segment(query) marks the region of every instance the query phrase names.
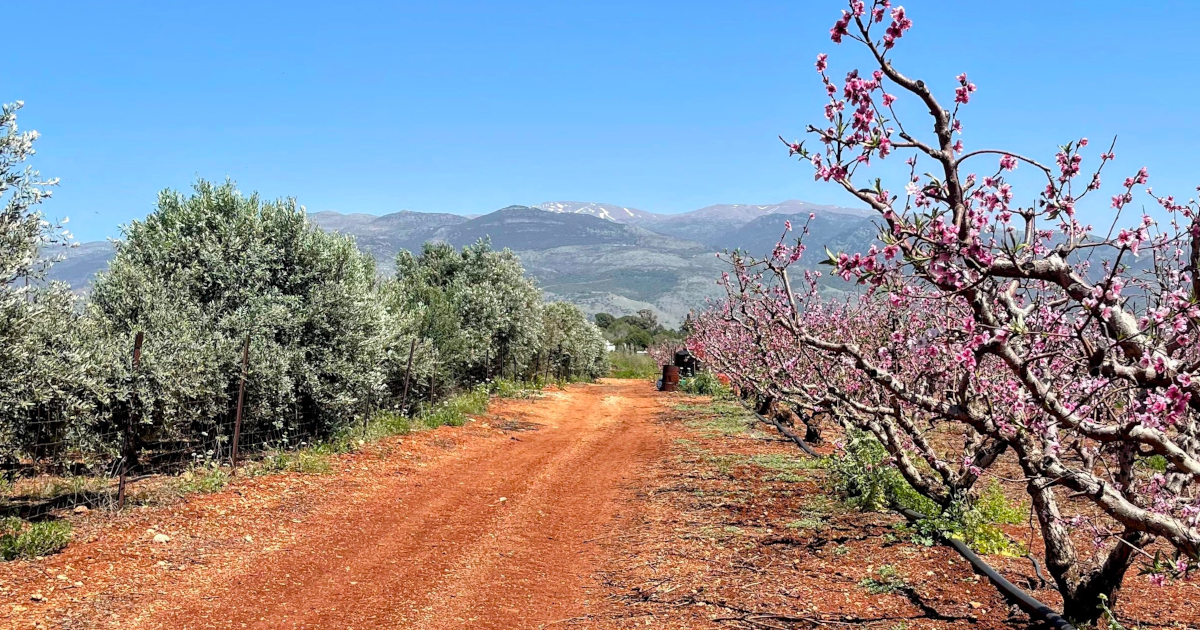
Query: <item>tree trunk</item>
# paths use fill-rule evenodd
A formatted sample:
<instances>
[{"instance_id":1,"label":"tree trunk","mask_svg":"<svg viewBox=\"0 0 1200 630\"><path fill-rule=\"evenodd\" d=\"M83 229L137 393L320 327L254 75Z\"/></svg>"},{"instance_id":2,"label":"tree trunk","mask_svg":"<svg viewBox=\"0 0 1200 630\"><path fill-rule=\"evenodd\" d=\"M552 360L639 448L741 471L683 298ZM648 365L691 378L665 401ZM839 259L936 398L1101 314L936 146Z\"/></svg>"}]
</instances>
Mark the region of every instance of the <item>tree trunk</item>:
<instances>
[{"instance_id":1,"label":"tree trunk","mask_svg":"<svg viewBox=\"0 0 1200 630\"><path fill-rule=\"evenodd\" d=\"M1082 625L1087 625L1097 620L1101 614L1100 604L1102 595L1107 598L1107 606L1111 609L1116 605L1124 577L1133 559L1135 548L1140 549L1151 541L1151 537L1141 532L1126 531L1121 537L1116 547L1110 552L1103 565L1080 577L1070 590L1069 596L1064 592L1064 605L1063 616Z\"/></svg>"},{"instance_id":2,"label":"tree trunk","mask_svg":"<svg viewBox=\"0 0 1200 630\"><path fill-rule=\"evenodd\" d=\"M1089 626L1102 616L1100 595L1107 597L1109 608L1115 605L1124 576L1133 558L1134 552L1149 543L1154 538L1142 532L1126 531L1100 567L1084 573L1070 537L1070 529L1059 511L1052 484L1040 474L1038 469L1029 459L1031 453L1037 453L1023 439L1013 445L1023 470L1030 479L1027 487L1042 533L1046 551L1046 567L1056 583L1057 588L1063 599L1063 616L1080 627Z\"/></svg>"}]
</instances>

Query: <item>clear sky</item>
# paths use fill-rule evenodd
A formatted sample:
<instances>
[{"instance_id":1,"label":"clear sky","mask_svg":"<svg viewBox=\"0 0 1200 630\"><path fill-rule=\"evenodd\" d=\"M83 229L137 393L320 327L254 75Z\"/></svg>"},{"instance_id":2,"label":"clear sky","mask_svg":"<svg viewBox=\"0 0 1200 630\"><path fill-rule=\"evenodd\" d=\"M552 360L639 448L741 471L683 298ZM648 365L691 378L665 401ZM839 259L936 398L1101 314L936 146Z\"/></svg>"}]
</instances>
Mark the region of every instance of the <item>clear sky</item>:
<instances>
[{"instance_id":1,"label":"clear sky","mask_svg":"<svg viewBox=\"0 0 1200 630\"><path fill-rule=\"evenodd\" d=\"M35 166L63 182L45 209L50 216L68 216L80 241L116 236L118 225L146 215L162 188L185 188L197 178L234 178L244 190L297 198L310 209L385 214L403 209L472 213L557 199L609 202L660 212L680 212L715 203L767 203L793 198L829 203L850 201L830 185L813 183L808 170L789 160L775 136L799 137L805 123L819 121L823 95L812 65L817 52L831 52L831 70L840 74L864 59L855 47L833 45L826 34L843 3L832 0L681 2L660 1L438 2L26 2L6 3L1 101L25 100L21 125L43 133ZM980 86L965 116L967 148L1002 147L1051 160L1056 144L1084 135L1097 142L1120 133L1117 155L1121 176L1145 163L1157 191L1189 197L1199 182L1200 132L1191 2L913 0L904 4L915 23L897 51L896 65L952 94L954 74L964 71Z\"/></svg>"}]
</instances>

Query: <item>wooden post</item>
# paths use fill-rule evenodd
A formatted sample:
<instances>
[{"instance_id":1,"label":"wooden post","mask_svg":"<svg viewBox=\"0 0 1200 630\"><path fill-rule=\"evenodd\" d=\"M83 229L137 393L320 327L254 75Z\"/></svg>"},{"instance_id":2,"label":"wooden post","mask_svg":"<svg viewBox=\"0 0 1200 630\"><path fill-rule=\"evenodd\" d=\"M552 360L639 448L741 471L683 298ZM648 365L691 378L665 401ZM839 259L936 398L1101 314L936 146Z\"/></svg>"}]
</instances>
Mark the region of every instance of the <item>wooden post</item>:
<instances>
[{"instance_id":1,"label":"wooden post","mask_svg":"<svg viewBox=\"0 0 1200 630\"><path fill-rule=\"evenodd\" d=\"M135 334L132 363L132 379L133 391L131 392L122 449L122 462L120 472L118 491L118 510L123 509L125 505L127 477L133 455L132 451L133 445L133 416L136 397L137 375L140 365L141 354L144 337L144 333L140 331Z\"/></svg>"},{"instance_id":2,"label":"wooden post","mask_svg":"<svg viewBox=\"0 0 1200 630\"><path fill-rule=\"evenodd\" d=\"M239 388L235 419L235 423L231 453L231 465L232 469L231 474L236 474L238 463L238 453L243 411L245 385L248 366L248 354L250 343L250 335L248 332L245 337L243 348L242 365Z\"/></svg>"},{"instance_id":3,"label":"wooden post","mask_svg":"<svg viewBox=\"0 0 1200 630\"><path fill-rule=\"evenodd\" d=\"M406 410L407 400L411 375L411 370L415 347L417 340L415 335L411 342L406 368L406 374L402 397L401 410Z\"/></svg>"}]
</instances>

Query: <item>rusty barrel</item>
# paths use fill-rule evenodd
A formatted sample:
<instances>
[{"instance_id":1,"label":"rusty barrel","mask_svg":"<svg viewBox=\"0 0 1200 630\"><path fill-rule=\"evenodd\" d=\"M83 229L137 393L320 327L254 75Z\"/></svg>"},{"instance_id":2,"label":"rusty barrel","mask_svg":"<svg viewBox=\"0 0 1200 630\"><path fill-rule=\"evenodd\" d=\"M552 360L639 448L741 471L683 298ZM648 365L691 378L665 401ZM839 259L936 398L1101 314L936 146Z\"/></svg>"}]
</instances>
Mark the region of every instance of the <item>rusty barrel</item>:
<instances>
[{"instance_id":1,"label":"rusty barrel","mask_svg":"<svg viewBox=\"0 0 1200 630\"><path fill-rule=\"evenodd\" d=\"M677 391L680 380L680 370L678 366L672 365L664 365L663 368L661 391Z\"/></svg>"}]
</instances>

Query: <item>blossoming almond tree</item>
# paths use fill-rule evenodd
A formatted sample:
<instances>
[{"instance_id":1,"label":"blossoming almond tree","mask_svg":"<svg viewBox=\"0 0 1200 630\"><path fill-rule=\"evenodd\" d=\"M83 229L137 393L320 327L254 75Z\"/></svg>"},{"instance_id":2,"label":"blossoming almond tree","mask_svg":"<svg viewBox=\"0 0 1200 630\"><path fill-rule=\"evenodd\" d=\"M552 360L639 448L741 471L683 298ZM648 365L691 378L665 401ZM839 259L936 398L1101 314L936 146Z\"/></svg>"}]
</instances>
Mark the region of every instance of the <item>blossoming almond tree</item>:
<instances>
[{"instance_id":1,"label":"blossoming almond tree","mask_svg":"<svg viewBox=\"0 0 1200 630\"><path fill-rule=\"evenodd\" d=\"M1082 222L1075 211L1101 194L1101 176L1115 158L1113 144L1091 153L1087 138L1066 143L1048 164L1005 149L965 150L961 114L978 92L965 73L954 78L953 99L944 105L930 85L895 67L891 53L914 25L904 9L883 0L852 0L830 31L834 43L856 42L869 54L873 68L835 81L823 53L815 66L828 96L822 125L808 126L809 141L787 143L790 153L811 164L816 178L841 187L879 214L879 238L866 252L828 254L833 273L869 287L863 299L833 304L816 292L816 272L794 280L788 270L803 254L803 244L781 244L761 261L734 254L729 300L699 320L693 344L730 376L809 408L829 410L878 436L911 486L942 505L963 498L1002 456L1015 457L1045 542L1047 565L1062 595L1065 615L1081 621L1097 618L1100 595L1113 599L1131 562L1142 555L1154 582L1186 577L1200 554L1200 506L1195 489L1200 472L1200 273L1200 206L1144 190L1164 211L1159 218L1132 210L1134 197L1149 181L1146 168L1138 169L1103 200L1113 217L1099 228ZM874 160L904 159L908 180L893 188L865 176ZM1020 167L1044 180L1034 202L1020 205L1008 178ZM967 439L951 452L927 442L928 429L947 423L962 429ZM1158 539L1176 550L1172 562L1152 557L1144 549ZM920 110L925 123L901 119L896 110L902 98ZM1097 554L1084 558L1072 531L1088 531ZM1150 457L1160 463L1158 473L1144 466Z\"/></svg>"}]
</instances>

